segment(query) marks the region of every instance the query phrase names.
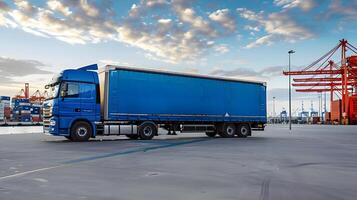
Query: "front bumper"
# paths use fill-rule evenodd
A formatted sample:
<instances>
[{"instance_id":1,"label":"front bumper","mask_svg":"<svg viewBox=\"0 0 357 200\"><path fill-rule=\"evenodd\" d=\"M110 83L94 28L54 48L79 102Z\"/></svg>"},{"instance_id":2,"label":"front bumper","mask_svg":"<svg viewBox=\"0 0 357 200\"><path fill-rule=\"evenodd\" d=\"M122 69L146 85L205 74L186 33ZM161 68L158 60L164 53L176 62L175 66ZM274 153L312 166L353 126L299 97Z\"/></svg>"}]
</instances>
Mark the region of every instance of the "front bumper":
<instances>
[{"instance_id":1,"label":"front bumper","mask_svg":"<svg viewBox=\"0 0 357 200\"><path fill-rule=\"evenodd\" d=\"M59 135L58 126L58 120L54 117L50 117L52 118L44 118L43 123L43 132L47 134L55 135Z\"/></svg>"}]
</instances>

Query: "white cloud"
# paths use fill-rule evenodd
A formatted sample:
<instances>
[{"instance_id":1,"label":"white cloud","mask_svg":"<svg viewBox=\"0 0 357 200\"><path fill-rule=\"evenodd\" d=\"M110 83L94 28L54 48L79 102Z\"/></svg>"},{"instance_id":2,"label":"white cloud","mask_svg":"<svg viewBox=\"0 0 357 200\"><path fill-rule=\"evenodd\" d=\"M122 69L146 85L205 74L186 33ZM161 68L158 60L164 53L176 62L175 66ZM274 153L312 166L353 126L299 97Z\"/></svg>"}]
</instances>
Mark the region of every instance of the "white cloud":
<instances>
[{"instance_id":1,"label":"white cloud","mask_svg":"<svg viewBox=\"0 0 357 200\"><path fill-rule=\"evenodd\" d=\"M108 41L118 41L141 49L155 58L165 62L176 63L182 61L190 62L199 59L205 55L209 49L215 46L212 42L233 33L235 29L235 22L228 9L222 9L208 15L205 13L198 13L192 5L192 1L188 0L141 0L137 4L133 4L127 16L123 16L119 19L108 1L70 0L47 0L44 6L40 7L36 4L32 4L29 0L14 0L14 5L3 14L0 12L0 25L5 26L18 27L27 32L37 36L54 38L72 44L79 44L96 43ZM222 47L214 47L222 52L228 50ZM218 23L222 26L219 29L213 25ZM165 14L160 13L164 11Z\"/></svg>"},{"instance_id":2,"label":"white cloud","mask_svg":"<svg viewBox=\"0 0 357 200\"><path fill-rule=\"evenodd\" d=\"M314 37L314 33L307 28L297 23L289 14L285 12L273 13L266 15L262 12L256 13L252 11L245 9L237 9L241 17L246 19L255 23L257 27L261 27L265 29L266 35L259 38L255 41L247 45L247 48L251 48L256 47L262 45L268 45L272 44L276 41L280 41L295 42L301 40L309 39Z\"/></svg>"},{"instance_id":3,"label":"white cloud","mask_svg":"<svg viewBox=\"0 0 357 200\"><path fill-rule=\"evenodd\" d=\"M211 71L210 74L213 75L229 77L243 78L261 81L267 81L275 77L280 77L282 74L284 67L282 66L274 66L272 67L267 67L262 69L244 68L243 67L230 70L223 69L221 68L217 68Z\"/></svg>"},{"instance_id":4,"label":"white cloud","mask_svg":"<svg viewBox=\"0 0 357 200\"><path fill-rule=\"evenodd\" d=\"M169 2L165 0L146 0L146 6L151 8L154 7L158 7L169 4Z\"/></svg>"},{"instance_id":5,"label":"white cloud","mask_svg":"<svg viewBox=\"0 0 357 200\"><path fill-rule=\"evenodd\" d=\"M102 59L104 60L99 60L100 66L110 65L125 66L130 66L131 64L127 62L122 61L118 61L107 59Z\"/></svg>"},{"instance_id":6,"label":"white cloud","mask_svg":"<svg viewBox=\"0 0 357 200\"><path fill-rule=\"evenodd\" d=\"M162 24L169 24L173 21L170 19L159 19L158 22Z\"/></svg>"},{"instance_id":7,"label":"white cloud","mask_svg":"<svg viewBox=\"0 0 357 200\"><path fill-rule=\"evenodd\" d=\"M258 26L253 26L248 25L244 26L245 31L246 30L253 31L257 32L261 30L260 29Z\"/></svg>"},{"instance_id":8,"label":"white cloud","mask_svg":"<svg viewBox=\"0 0 357 200\"><path fill-rule=\"evenodd\" d=\"M278 6L280 6L284 8L285 9L289 9L297 7L305 11L309 11L310 10L316 6L316 4L315 0L274 0L274 3Z\"/></svg>"},{"instance_id":9,"label":"white cloud","mask_svg":"<svg viewBox=\"0 0 357 200\"><path fill-rule=\"evenodd\" d=\"M67 16L71 14L72 14L72 12L68 6L64 6L62 2L57 0L49 0L47 3L48 7L52 10L54 11L58 11L64 15Z\"/></svg>"},{"instance_id":10,"label":"white cloud","mask_svg":"<svg viewBox=\"0 0 357 200\"><path fill-rule=\"evenodd\" d=\"M107 40L118 40L118 34L117 30L118 28L111 19L110 11L104 10L100 11L86 1L64 1L60 2L53 0L47 2L47 8L36 7L27 1L23 0L16 0L15 2L16 8L7 12L7 18L25 31L38 36L52 37L73 44L84 44L90 42L94 43ZM56 16L57 13L63 14L63 17ZM70 7L78 12L74 12L70 11Z\"/></svg>"},{"instance_id":11,"label":"white cloud","mask_svg":"<svg viewBox=\"0 0 357 200\"><path fill-rule=\"evenodd\" d=\"M15 94L20 90L18 89L23 87L23 83L27 82L31 82L31 89L42 86L45 81L49 81L48 78L50 76L54 73L46 70L47 66L41 62L34 60L21 59L17 59L6 57L0 57L0 94L13 95Z\"/></svg>"},{"instance_id":12,"label":"white cloud","mask_svg":"<svg viewBox=\"0 0 357 200\"><path fill-rule=\"evenodd\" d=\"M357 18L357 0L353 0L345 2L340 0L334 0L333 2L332 0L326 13L327 17L330 18L336 16L342 17L343 19L348 20L356 20Z\"/></svg>"},{"instance_id":13,"label":"white cloud","mask_svg":"<svg viewBox=\"0 0 357 200\"><path fill-rule=\"evenodd\" d=\"M229 52L229 47L228 46L224 44L222 44L214 46L214 50L217 52L221 53L222 54Z\"/></svg>"},{"instance_id":14,"label":"white cloud","mask_svg":"<svg viewBox=\"0 0 357 200\"><path fill-rule=\"evenodd\" d=\"M129 13L129 15L119 29L120 37L120 41L124 42L136 47L143 49L147 52L145 56L148 59L172 63L176 63L180 61L185 61L190 62L193 60L197 60L205 54L209 48L214 47L214 40L223 37L223 33L221 33L212 26L213 20L206 19L195 11L191 5L191 1L185 0L173 0L171 6L168 6L167 1L155 1L156 5L152 4L148 7L148 2L144 1L132 7ZM153 23L150 19L155 19L155 11L158 7L174 11L173 13L178 20L174 20L171 18L165 18L161 14L159 19L156 19L157 23Z\"/></svg>"},{"instance_id":15,"label":"white cloud","mask_svg":"<svg viewBox=\"0 0 357 200\"><path fill-rule=\"evenodd\" d=\"M216 30L213 29L208 21L204 20L202 17L197 15L195 11L191 8L185 8L181 10L175 10L177 11L179 16L182 21L188 23L192 26L192 30L196 32L201 33L215 37L217 34Z\"/></svg>"},{"instance_id":16,"label":"white cloud","mask_svg":"<svg viewBox=\"0 0 357 200\"><path fill-rule=\"evenodd\" d=\"M224 27L231 31L235 31L236 29L236 22L234 18L230 13L230 10L228 9L220 9L222 10L218 10L210 14L209 17L211 20L219 23Z\"/></svg>"},{"instance_id":17,"label":"white cloud","mask_svg":"<svg viewBox=\"0 0 357 200\"><path fill-rule=\"evenodd\" d=\"M87 0L80 0L80 5L83 10L87 15L92 17L96 17L98 16L100 11L93 5L89 4Z\"/></svg>"}]
</instances>

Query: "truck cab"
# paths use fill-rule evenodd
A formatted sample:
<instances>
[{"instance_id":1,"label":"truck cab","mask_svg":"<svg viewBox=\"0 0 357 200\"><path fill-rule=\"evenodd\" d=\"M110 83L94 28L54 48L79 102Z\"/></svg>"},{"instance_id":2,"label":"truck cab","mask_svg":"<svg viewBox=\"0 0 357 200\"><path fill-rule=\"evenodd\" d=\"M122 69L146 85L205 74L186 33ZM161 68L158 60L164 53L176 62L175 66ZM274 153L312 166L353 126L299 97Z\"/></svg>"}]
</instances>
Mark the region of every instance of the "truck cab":
<instances>
[{"instance_id":1,"label":"truck cab","mask_svg":"<svg viewBox=\"0 0 357 200\"><path fill-rule=\"evenodd\" d=\"M43 103L44 128L44 132L54 135L67 137L69 139L76 141L84 141L91 137L95 137L96 131L95 121L96 122L101 120L99 89L99 81L97 73L94 71L98 69L97 64L91 65L77 69L71 69L65 70L53 77L51 82L45 88L50 90L50 97Z\"/></svg>"}]
</instances>

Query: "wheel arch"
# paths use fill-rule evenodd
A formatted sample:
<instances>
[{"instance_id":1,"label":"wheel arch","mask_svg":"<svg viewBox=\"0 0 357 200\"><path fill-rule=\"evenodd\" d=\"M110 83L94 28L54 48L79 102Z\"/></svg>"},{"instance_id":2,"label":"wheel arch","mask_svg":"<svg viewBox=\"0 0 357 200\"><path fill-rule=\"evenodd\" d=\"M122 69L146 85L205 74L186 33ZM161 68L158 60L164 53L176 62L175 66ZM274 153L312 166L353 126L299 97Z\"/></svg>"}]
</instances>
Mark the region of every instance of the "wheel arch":
<instances>
[{"instance_id":1,"label":"wheel arch","mask_svg":"<svg viewBox=\"0 0 357 200\"><path fill-rule=\"evenodd\" d=\"M157 129L158 127L157 123L156 123L153 121L143 121L139 122L139 123L138 127L139 126L145 123L148 123L154 125Z\"/></svg>"}]
</instances>

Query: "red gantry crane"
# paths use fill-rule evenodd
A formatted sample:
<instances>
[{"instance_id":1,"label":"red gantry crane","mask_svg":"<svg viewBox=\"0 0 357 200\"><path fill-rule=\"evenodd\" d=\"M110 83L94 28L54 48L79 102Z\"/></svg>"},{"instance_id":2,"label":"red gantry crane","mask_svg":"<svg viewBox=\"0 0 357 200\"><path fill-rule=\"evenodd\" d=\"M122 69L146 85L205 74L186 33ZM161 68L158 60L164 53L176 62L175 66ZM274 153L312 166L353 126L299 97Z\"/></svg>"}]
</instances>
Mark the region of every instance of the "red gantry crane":
<instances>
[{"instance_id":1,"label":"red gantry crane","mask_svg":"<svg viewBox=\"0 0 357 200\"><path fill-rule=\"evenodd\" d=\"M28 99L33 103L39 103L39 104L43 103L43 102L48 95L47 92L44 92L43 94L38 90L30 96L29 89L29 83L25 83L25 88L20 90L20 92L12 98L17 99Z\"/></svg>"},{"instance_id":2,"label":"red gantry crane","mask_svg":"<svg viewBox=\"0 0 357 200\"><path fill-rule=\"evenodd\" d=\"M299 76L304 76L304 78L294 78L292 86L297 87L296 92L313 92L317 93L328 92L330 93L330 106L331 116L330 118L332 122L337 122L342 124L357 123L357 48L344 39L342 39L336 46L320 58L301 70L297 71L283 72L284 75ZM337 56L341 60L337 63L331 60L334 56L335 59ZM347 56L348 49L352 55ZM337 55L339 51L341 55Z\"/></svg>"},{"instance_id":3,"label":"red gantry crane","mask_svg":"<svg viewBox=\"0 0 357 200\"><path fill-rule=\"evenodd\" d=\"M39 90L35 90L37 91L32 95L30 97L30 102L35 103L42 104L45 99L45 96L42 94L41 93Z\"/></svg>"},{"instance_id":4,"label":"red gantry crane","mask_svg":"<svg viewBox=\"0 0 357 200\"><path fill-rule=\"evenodd\" d=\"M25 88L20 90L20 92L12 98L16 99L28 99L29 97L29 83L25 83Z\"/></svg>"}]
</instances>

